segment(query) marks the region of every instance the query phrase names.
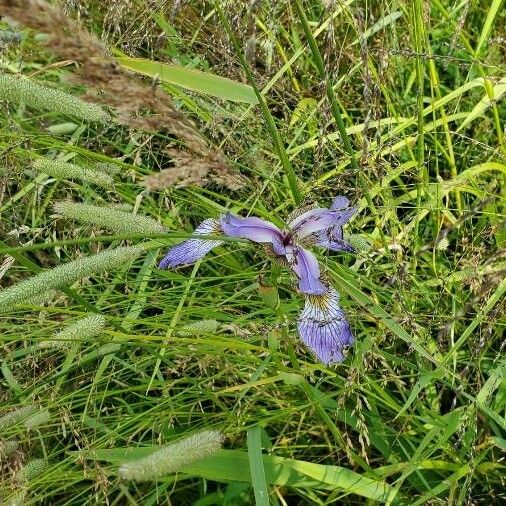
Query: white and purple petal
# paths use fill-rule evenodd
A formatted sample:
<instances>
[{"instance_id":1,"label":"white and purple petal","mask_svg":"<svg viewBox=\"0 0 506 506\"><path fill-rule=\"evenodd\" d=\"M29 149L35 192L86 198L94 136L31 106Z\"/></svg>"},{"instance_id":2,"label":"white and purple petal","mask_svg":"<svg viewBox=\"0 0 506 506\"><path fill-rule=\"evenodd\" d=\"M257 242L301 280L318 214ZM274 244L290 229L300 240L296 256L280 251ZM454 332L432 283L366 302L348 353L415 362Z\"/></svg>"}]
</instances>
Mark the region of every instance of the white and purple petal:
<instances>
[{"instance_id":1,"label":"white and purple petal","mask_svg":"<svg viewBox=\"0 0 506 506\"><path fill-rule=\"evenodd\" d=\"M223 240L197 239L190 239L182 242L169 249L166 255L159 264L159 269L167 269L174 268L179 266L192 264L204 256L214 248L222 244ZM196 235L220 235L223 233L219 221L215 219L207 219L198 226L193 233Z\"/></svg>"},{"instance_id":2,"label":"white and purple petal","mask_svg":"<svg viewBox=\"0 0 506 506\"><path fill-rule=\"evenodd\" d=\"M276 254L281 255L285 255L283 244L284 235L280 229L270 222L256 217L250 217L244 218L235 215L228 213L220 218L220 222L221 228L224 234L231 237L247 239L253 242L260 243L271 243Z\"/></svg>"},{"instance_id":3,"label":"white and purple petal","mask_svg":"<svg viewBox=\"0 0 506 506\"><path fill-rule=\"evenodd\" d=\"M305 294L314 294L316 295L325 293L327 290L326 286L320 281L320 268L317 260L313 253L301 247L294 248L292 268L299 280L298 286L300 291Z\"/></svg>"},{"instance_id":4,"label":"white and purple petal","mask_svg":"<svg viewBox=\"0 0 506 506\"><path fill-rule=\"evenodd\" d=\"M304 308L299 318L298 329L301 339L325 365L344 361L344 349L354 343L354 338L344 313L339 304L339 295L333 288L329 288L324 295L307 295Z\"/></svg>"}]
</instances>

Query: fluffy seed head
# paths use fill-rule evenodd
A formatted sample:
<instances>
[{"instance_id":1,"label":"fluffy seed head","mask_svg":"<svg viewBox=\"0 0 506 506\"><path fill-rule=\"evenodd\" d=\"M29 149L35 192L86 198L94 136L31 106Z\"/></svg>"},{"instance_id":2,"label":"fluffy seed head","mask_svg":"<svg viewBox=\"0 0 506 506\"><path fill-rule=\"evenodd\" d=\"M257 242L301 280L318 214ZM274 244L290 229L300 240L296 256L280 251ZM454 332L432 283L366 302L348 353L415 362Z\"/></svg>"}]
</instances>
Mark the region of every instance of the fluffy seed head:
<instances>
[{"instance_id":1,"label":"fluffy seed head","mask_svg":"<svg viewBox=\"0 0 506 506\"><path fill-rule=\"evenodd\" d=\"M120 233L161 233L166 232L166 228L151 218L122 211L114 208L97 206L87 204L67 202L59 202L54 205L54 210L59 214L65 217L111 229Z\"/></svg>"},{"instance_id":2,"label":"fluffy seed head","mask_svg":"<svg viewBox=\"0 0 506 506\"><path fill-rule=\"evenodd\" d=\"M110 188L114 183L113 178L109 175L95 169L85 168L74 164L41 157L33 163L33 168L38 171L46 174L57 179L77 179L95 184L103 187Z\"/></svg>"},{"instance_id":3,"label":"fluffy seed head","mask_svg":"<svg viewBox=\"0 0 506 506\"><path fill-rule=\"evenodd\" d=\"M30 416L25 420L24 425L27 429L33 429L50 421L51 417L49 411L46 409L41 411Z\"/></svg>"},{"instance_id":4,"label":"fluffy seed head","mask_svg":"<svg viewBox=\"0 0 506 506\"><path fill-rule=\"evenodd\" d=\"M183 335L192 335L211 334L216 332L220 324L216 320L210 319L205 319L199 321L193 322L184 326L178 330L178 334Z\"/></svg>"},{"instance_id":5,"label":"fluffy seed head","mask_svg":"<svg viewBox=\"0 0 506 506\"><path fill-rule=\"evenodd\" d=\"M349 235L344 233L344 240L350 244L356 251L363 252L367 252L371 249L371 245L367 239L363 235L357 234L353 234Z\"/></svg>"},{"instance_id":6,"label":"fluffy seed head","mask_svg":"<svg viewBox=\"0 0 506 506\"><path fill-rule=\"evenodd\" d=\"M54 339L40 342L40 346L43 347L55 346L58 347L64 347L70 343L77 342L94 337L100 334L104 328L106 320L102 315L94 314L77 321L67 326L53 337Z\"/></svg>"},{"instance_id":7,"label":"fluffy seed head","mask_svg":"<svg viewBox=\"0 0 506 506\"><path fill-rule=\"evenodd\" d=\"M81 259L69 262L52 269L40 273L5 289L0 292L0 313L8 311L18 304L22 303L43 292L71 285L78 280L88 276L114 270L123 264L134 260L143 250L141 246L134 246L130 247L122 247L107 251Z\"/></svg>"},{"instance_id":8,"label":"fluffy seed head","mask_svg":"<svg viewBox=\"0 0 506 506\"><path fill-rule=\"evenodd\" d=\"M41 85L31 80L26 78L4 73L0 73L0 95L3 99L17 104L22 103L34 109L38 110L58 113L75 117L86 121L97 122L105 122L110 120L110 116L98 105L86 102L79 98L61 91Z\"/></svg>"},{"instance_id":9,"label":"fluffy seed head","mask_svg":"<svg viewBox=\"0 0 506 506\"><path fill-rule=\"evenodd\" d=\"M46 459L33 459L23 466L23 468L19 471L18 478L20 482L28 483L44 471L48 466Z\"/></svg>"},{"instance_id":10,"label":"fluffy seed head","mask_svg":"<svg viewBox=\"0 0 506 506\"><path fill-rule=\"evenodd\" d=\"M6 428L16 424L21 421L25 419L29 416L37 411L37 406L33 405L28 405L30 406L25 406L12 411L0 417L0 431Z\"/></svg>"},{"instance_id":11,"label":"fluffy seed head","mask_svg":"<svg viewBox=\"0 0 506 506\"><path fill-rule=\"evenodd\" d=\"M211 455L220 449L224 438L221 432L214 430L204 430L179 441L160 448L160 449L145 457L137 460L126 462L120 467L119 472L121 478L138 481L150 481L155 479L178 471L183 467Z\"/></svg>"},{"instance_id":12,"label":"fluffy seed head","mask_svg":"<svg viewBox=\"0 0 506 506\"><path fill-rule=\"evenodd\" d=\"M18 442L15 440L8 440L4 441L0 441L0 463L1 463L3 459L7 457L13 453L18 449Z\"/></svg>"}]
</instances>

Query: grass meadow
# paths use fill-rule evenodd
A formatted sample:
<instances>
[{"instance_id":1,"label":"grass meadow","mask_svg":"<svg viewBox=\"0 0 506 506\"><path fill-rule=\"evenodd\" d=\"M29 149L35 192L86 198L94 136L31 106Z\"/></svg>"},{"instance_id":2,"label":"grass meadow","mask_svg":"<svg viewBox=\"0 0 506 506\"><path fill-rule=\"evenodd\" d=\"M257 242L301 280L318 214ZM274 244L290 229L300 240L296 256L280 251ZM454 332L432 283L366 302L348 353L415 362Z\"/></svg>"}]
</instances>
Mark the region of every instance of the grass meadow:
<instances>
[{"instance_id":1,"label":"grass meadow","mask_svg":"<svg viewBox=\"0 0 506 506\"><path fill-rule=\"evenodd\" d=\"M506 374L505 344L506 11L502 0L384 0L184 1L145 0L83 1L0 0L0 503L14 505L321 505L333 504L444 505L505 504ZM356 253L333 253L314 248L324 277L336 289L356 340L341 363L325 365L300 340L296 324L305 301L290 271L269 258L257 243L229 239L191 266L168 270L157 268L167 249L190 236L198 223L226 212L260 217L281 226L295 210L328 205L341 194L359 209L343 230Z\"/></svg>"}]
</instances>

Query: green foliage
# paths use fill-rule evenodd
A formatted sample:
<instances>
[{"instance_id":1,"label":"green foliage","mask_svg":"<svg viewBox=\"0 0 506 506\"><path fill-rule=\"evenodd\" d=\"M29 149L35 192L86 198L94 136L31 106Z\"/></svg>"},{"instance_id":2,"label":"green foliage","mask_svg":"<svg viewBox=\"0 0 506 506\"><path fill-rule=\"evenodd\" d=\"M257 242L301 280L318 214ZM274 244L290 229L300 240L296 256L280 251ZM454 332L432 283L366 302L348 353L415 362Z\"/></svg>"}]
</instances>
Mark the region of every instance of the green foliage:
<instances>
[{"instance_id":1,"label":"green foliage","mask_svg":"<svg viewBox=\"0 0 506 506\"><path fill-rule=\"evenodd\" d=\"M171 64L167 64L139 58L118 57L117 60L121 66L131 71L137 72L155 79L159 79L164 82L180 86L186 89L233 101L255 104L259 102L258 101L253 90L250 86L210 73Z\"/></svg>"},{"instance_id":2,"label":"green foliage","mask_svg":"<svg viewBox=\"0 0 506 506\"><path fill-rule=\"evenodd\" d=\"M114 54L136 55L119 61L136 65L163 90L185 122L182 128L156 130L157 111L144 96L139 110L117 107L118 122L104 127L102 110L76 99L67 79L75 69L60 61L80 61L82 54L52 55L56 40L43 47L20 22L20 41L4 46L0 67L30 78L1 74L0 127L0 466L0 497L32 504L216 504L225 505L276 504L474 504L503 502L506 395L504 344L506 150L504 140L506 97L503 41L505 13L500 2L403 1L362 4L358 2L185 2L177 12L158 1L101 2L84 0L66 9L104 37ZM167 248L191 234L198 222L230 210L283 223L297 206L328 205L336 194L346 195L360 210L344 230L356 254L333 254L314 249L328 280L336 287L357 341L343 364L329 368L317 362L297 337L296 323L303 301L285 270L267 259L259 245L227 240L196 265L167 272L156 267ZM211 162L215 176L209 186L148 189L141 182L152 174L177 174L204 168ZM156 70L161 65L181 64L184 76L198 76L197 86L180 87ZM249 182L236 193L220 187L220 167L229 165ZM230 79L211 93L200 93L210 74ZM206 136L209 149L191 144L193 129ZM34 461L42 464L30 480L19 479L25 471ZM87 76L93 89L115 74ZM137 104L136 93L122 88L120 97ZM194 167L193 148L206 155ZM224 100L240 94L246 102Z\"/></svg>"}]
</instances>

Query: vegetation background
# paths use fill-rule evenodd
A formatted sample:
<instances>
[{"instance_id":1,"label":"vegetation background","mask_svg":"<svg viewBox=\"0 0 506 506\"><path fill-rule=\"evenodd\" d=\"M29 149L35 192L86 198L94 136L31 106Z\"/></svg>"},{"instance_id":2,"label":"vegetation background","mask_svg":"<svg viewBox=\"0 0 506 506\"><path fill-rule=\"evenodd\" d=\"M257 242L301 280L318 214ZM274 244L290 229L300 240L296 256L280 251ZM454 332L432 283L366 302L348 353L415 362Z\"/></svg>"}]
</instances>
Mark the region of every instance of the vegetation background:
<instances>
[{"instance_id":1,"label":"vegetation background","mask_svg":"<svg viewBox=\"0 0 506 506\"><path fill-rule=\"evenodd\" d=\"M395 0L389 1L318 0L217 2L144 0L82 1L0 0L0 60L0 496L5 504L374 504L503 504L505 500L506 392L504 347L506 115L506 14L502 1ZM294 208L317 203L327 206L338 193L346 196L361 209L346 229L359 249L356 255L318 255L338 291L357 340L344 363L330 368L318 363L297 338L296 321L303 302L287 273L272 265L259 250L246 243L225 244L193 267L172 272L156 269L165 249L188 235L200 221L229 209L281 222ZM117 473L120 465L150 454L134 466L133 479ZM161 453L151 454L155 448L179 441ZM231 81L213 80L210 73Z\"/></svg>"}]
</instances>

